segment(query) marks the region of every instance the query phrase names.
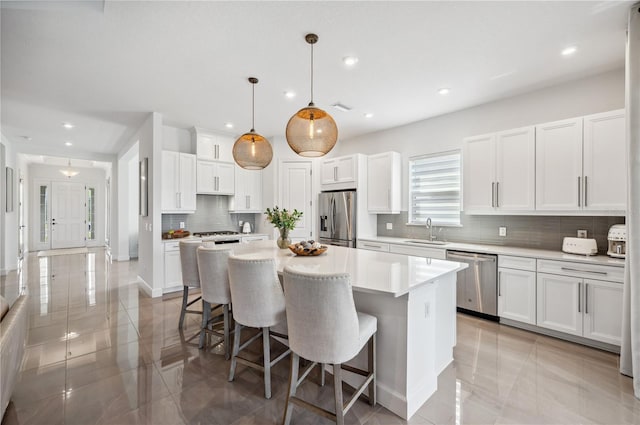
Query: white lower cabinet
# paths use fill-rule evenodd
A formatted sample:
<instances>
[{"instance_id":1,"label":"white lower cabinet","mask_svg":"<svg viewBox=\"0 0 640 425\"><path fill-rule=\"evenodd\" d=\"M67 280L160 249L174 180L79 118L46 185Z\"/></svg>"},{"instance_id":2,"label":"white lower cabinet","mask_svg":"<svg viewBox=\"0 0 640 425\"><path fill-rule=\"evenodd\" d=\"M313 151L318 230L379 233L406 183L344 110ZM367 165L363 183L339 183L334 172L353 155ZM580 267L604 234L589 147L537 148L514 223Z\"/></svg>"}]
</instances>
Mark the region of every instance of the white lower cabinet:
<instances>
[{"instance_id":1,"label":"white lower cabinet","mask_svg":"<svg viewBox=\"0 0 640 425\"><path fill-rule=\"evenodd\" d=\"M620 345L621 341L622 317L621 318L623 286L621 282L605 281L566 275L559 275L543 273L538 273L537 280L537 325L542 327L615 345ZM571 268L580 268L575 266Z\"/></svg>"},{"instance_id":2,"label":"white lower cabinet","mask_svg":"<svg viewBox=\"0 0 640 425\"><path fill-rule=\"evenodd\" d=\"M446 251L443 247L442 249L436 248L417 247L402 245L395 245L391 244L389 247L389 252L414 256L421 257L439 259L446 260Z\"/></svg>"},{"instance_id":3,"label":"white lower cabinet","mask_svg":"<svg viewBox=\"0 0 640 425\"><path fill-rule=\"evenodd\" d=\"M535 325L536 323L536 275L535 271L520 270L499 267L498 272L498 315L499 317Z\"/></svg>"},{"instance_id":4,"label":"white lower cabinet","mask_svg":"<svg viewBox=\"0 0 640 425\"><path fill-rule=\"evenodd\" d=\"M164 288L170 288L182 286L182 278L180 257L179 242L166 242L164 245Z\"/></svg>"}]
</instances>

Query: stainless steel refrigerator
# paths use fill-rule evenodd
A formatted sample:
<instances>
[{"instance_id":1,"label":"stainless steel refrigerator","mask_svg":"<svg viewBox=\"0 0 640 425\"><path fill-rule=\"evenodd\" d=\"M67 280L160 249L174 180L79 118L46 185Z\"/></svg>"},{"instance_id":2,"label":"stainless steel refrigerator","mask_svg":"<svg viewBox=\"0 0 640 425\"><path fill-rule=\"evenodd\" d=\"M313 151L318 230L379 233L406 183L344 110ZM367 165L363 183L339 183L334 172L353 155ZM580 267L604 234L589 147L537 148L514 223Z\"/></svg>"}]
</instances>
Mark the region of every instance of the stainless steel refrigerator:
<instances>
[{"instance_id":1,"label":"stainless steel refrigerator","mask_svg":"<svg viewBox=\"0 0 640 425\"><path fill-rule=\"evenodd\" d=\"M325 244L352 247L356 246L356 191L337 191L335 192L321 192L319 195L319 211L320 223L319 242Z\"/></svg>"}]
</instances>

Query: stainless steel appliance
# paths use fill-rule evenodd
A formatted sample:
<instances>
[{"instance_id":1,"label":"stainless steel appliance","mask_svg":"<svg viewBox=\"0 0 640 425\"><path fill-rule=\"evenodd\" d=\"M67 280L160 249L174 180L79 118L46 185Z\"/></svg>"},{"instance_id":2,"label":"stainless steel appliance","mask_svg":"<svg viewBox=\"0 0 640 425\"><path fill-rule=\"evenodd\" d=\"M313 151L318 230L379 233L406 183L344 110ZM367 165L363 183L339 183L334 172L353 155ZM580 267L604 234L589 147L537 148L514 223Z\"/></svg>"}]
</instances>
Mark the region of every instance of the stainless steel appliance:
<instances>
[{"instance_id":1,"label":"stainless steel appliance","mask_svg":"<svg viewBox=\"0 0 640 425\"><path fill-rule=\"evenodd\" d=\"M323 244L335 245L349 247L355 247L356 243L356 191L337 191L335 192L323 192L319 194L319 209L320 223L319 242Z\"/></svg>"},{"instance_id":2,"label":"stainless steel appliance","mask_svg":"<svg viewBox=\"0 0 640 425\"><path fill-rule=\"evenodd\" d=\"M200 237L203 242L213 242L216 244L235 243L239 243L241 240L241 234L235 231L206 231L204 232L197 232L193 233L193 237Z\"/></svg>"},{"instance_id":3,"label":"stainless steel appliance","mask_svg":"<svg viewBox=\"0 0 640 425\"><path fill-rule=\"evenodd\" d=\"M466 269L458 272L457 277L457 306L459 311L468 312L485 316L490 316L497 319L497 256L495 255L458 251L452 251L448 250L446 256L447 260L466 263L470 266Z\"/></svg>"},{"instance_id":4,"label":"stainless steel appliance","mask_svg":"<svg viewBox=\"0 0 640 425\"><path fill-rule=\"evenodd\" d=\"M625 258L626 252L626 240L627 238L626 225L620 224L611 226L609 230L608 235L608 249L607 254L612 257L619 258Z\"/></svg>"}]
</instances>

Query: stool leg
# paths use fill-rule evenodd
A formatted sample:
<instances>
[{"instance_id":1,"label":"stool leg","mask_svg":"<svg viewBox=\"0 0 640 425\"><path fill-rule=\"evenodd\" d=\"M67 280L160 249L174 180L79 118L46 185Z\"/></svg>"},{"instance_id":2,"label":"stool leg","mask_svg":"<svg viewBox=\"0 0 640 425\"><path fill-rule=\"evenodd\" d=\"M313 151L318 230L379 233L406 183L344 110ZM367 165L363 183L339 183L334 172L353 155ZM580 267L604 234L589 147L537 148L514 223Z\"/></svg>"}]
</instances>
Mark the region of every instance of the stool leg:
<instances>
[{"instance_id":1,"label":"stool leg","mask_svg":"<svg viewBox=\"0 0 640 425\"><path fill-rule=\"evenodd\" d=\"M324 386L325 384L325 364L323 363L319 363L319 366L320 370L319 369L320 377L320 386Z\"/></svg>"},{"instance_id":2,"label":"stool leg","mask_svg":"<svg viewBox=\"0 0 640 425\"><path fill-rule=\"evenodd\" d=\"M230 371L228 380L229 382L233 381L237 362L236 357L238 355L240 342L241 330L241 325L236 321L235 328L233 350L232 354L231 359Z\"/></svg>"},{"instance_id":3,"label":"stool leg","mask_svg":"<svg viewBox=\"0 0 640 425\"><path fill-rule=\"evenodd\" d=\"M202 300L202 310L203 308L201 327L199 342L199 348L201 349L204 347L205 343L206 330L208 326L208 323L210 319L211 311L211 307L210 303L206 302L207 301Z\"/></svg>"},{"instance_id":4,"label":"stool leg","mask_svg":"<svg viewBox=\"0 0 640 425\"><path fill-rule=\"evenodd\" d=\"M230 324L229 305L225 304L223 308L224 322L224 333L225 355L225 359L229 361L230 355Z\"/></svg>"},{"instance_id":5,"label":"stool leg","mask_svg":"<svg viewBox=\"0 0 640 425\"><path fill-rule=\"evenodd\" d=\"M368 361L369 373L373 373L373 378L369 386L369 401L370 405L375 406L377 401L376 384L376 334L374 333L370 339L368 343Z\"/></svg>"},{"instance_id":6,"label":"stool leg","mask_svg":"<svg viewBox=\"0 0 640 425\"><path fill-rule=\"evenodd\" d=\"M265 398L270 399L271 397L271 377L270 370L271 372L270 341L269 328L267 327L262 328L263 350L264 379L265 393Z\"/></svg>"},{"instance_id":7,"label":"stool leg","mask_svg":"<svg viewBox=\"0 0 640 425\"><path fill-rule=\"evenodd\" d=\"M334 393L335 399L336 421L336 425L344 425L343 395L342 390L342 370L340 364L334 364L333 368L334 370Z\"/></svg>"},{"instance_id":8,"label":"stool leg","mask_svg":"<svg viewBox=\"0 0 640 425\"><path fill-rule=\"evenodd\" d=\"M179 329L183 329L183 325L187 307L188 299L189 287L184 285L183 292L182 308L181 310L179 322Z\"/></svg>"},{"instance_id":9,"label":"stool leg","mask_svg":"<svg viewBox=\"0 0 640 425\"><path fill-rule=\"evenodd\" d=\"M283 418L282 425L289 425L291 418L293 407L292 403L290 401L291 397L295 396L297 387L298 376L299 362L299 356L293 352L291 352L291 361L289 381L289 386L286 401L285 408L285 412Z\"/></svg>"}]
</instances>

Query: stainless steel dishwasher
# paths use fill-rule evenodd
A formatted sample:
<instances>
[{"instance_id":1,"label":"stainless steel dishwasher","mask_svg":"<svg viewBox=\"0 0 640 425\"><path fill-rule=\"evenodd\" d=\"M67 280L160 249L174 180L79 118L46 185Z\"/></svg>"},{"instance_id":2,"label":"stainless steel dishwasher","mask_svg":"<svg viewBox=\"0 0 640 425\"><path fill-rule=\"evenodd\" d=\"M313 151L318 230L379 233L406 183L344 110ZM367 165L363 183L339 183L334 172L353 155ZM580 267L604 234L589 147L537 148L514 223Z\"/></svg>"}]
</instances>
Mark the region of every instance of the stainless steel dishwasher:
<instances>
[{"instance_id":1,"label":"stainless steel dishwasher","mask_svg":"<svg viewBox=\"0 0 640 425\"><path fill-rule=\"evenodd\" d=\"M470 252L456 251L452 251L448 250L446 257L449 260L466 263L470 266L466 269L458 272L457 277L457 304L458 310L484 316L490 316L497 319L497 256L489 254L482 254Z\"/></svg>"}]
</instances>

